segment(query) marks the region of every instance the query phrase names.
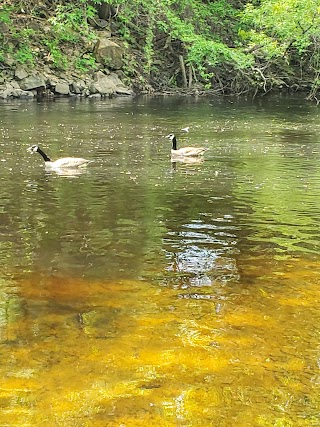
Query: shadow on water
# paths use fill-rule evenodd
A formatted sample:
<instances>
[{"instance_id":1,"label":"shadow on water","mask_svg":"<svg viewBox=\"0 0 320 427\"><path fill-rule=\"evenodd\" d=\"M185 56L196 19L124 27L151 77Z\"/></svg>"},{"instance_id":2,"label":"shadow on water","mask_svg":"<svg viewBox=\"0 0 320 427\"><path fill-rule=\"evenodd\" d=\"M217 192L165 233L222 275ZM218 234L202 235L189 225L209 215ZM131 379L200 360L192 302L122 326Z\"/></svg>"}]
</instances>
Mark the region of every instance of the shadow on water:
<instances>
[{"instance_id":1,"label":"shadow on water","mask_svg":"<svg viewBox=\"0 0 320 427\"><path fill-rule=\"evenodd\" d=\"M319 424L319 346L318 342L320 265L319 260L319 121L317 109L297 96L252 101L146 98L102 102L0 103L1 164L0 209L0 260L3 267L0 280L1 426L143 426L315 426ZM26 155L26 148L36 140L55 158L72 155L88 157L96 161L83 170L46 172L40 157ZM164 136L190 125L190 132L178 135L182 145L207 145L210 149L202 162L170 162L170 145Z\"/></svg>"}]
</instances>

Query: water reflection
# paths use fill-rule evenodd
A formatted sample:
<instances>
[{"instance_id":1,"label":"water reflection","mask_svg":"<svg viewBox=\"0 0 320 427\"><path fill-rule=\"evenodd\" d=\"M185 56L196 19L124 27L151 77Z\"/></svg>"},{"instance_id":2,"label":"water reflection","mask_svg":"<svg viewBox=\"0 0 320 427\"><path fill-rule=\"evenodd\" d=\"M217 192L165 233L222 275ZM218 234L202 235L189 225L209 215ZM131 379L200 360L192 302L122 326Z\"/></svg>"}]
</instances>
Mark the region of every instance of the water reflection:
<instances>
[{"instance_id":1,"label":"water reflection","mask_svg":"<svg viewBox=\"0 0 320 427\"><path fill-rule=\"evenodd\" d=\"M1 405L0 424L11 426L53 425L80 426L158 425L163 426L304 426L317 425L319 402L318 394L319 252L320 173L318 165L320 155L318 110L300 98L246 101L142 98L137 100L44 103L0 104L1 165L0 208L0 345ZM52 152L88 153L97 160L90 168L81 170L46 171L40 164L24 154L31 141L46 142ZM162 136L173 129L181 129L192 122L188 135L199 145L205 140L210 149L201 163L172 163Z\"/></svg>"},{"instance_id":2,"label":"water reflection","mask_svg":"<svg viewBox=\"0 0 320 427\"><path fill-rule=\"evenodd\" d=\"M86 174L90 173L88 169L86 168L53 168L55 169L50 168L46 168L45 171L46 175L57 175L63 177L73 177L75 178L80 176Z\"/></svg>"},{"instance_id":3,"label":"water reflection","mask_svg":"<svg viewBox=\"0 0 320 427\"><path fill-rule=\"evenodd\" d=\"M179 158L171 158L171 161L173 168L176 168L177 164L182 163L182 164L191 165L200 165L204 162L204 158L198 157L189 157L191 158L186 157L183 157Z\"/></svg>"},{"instance_id":4,"label":"water reflection","mask_svg":"<svg viewBox=\"0 0 320 427\"><path fill-rule=\"evenodd\" d=\"M175 278L180 277L182 288L209 286L215 284L238 279L239 277L235 263L230 261L230 257L224 257L225 253L230 253L230 249L237 244L237 236L231 233L229 228L224 224L214 225L198 220L191 223L182 225L181 230L177 232L169 232L164 240L164 246L167 250L167 258L172 261L168 266L168 270L174 273ZM228 216L224 221L231 222Z\"/></svg>"}]
</instances>

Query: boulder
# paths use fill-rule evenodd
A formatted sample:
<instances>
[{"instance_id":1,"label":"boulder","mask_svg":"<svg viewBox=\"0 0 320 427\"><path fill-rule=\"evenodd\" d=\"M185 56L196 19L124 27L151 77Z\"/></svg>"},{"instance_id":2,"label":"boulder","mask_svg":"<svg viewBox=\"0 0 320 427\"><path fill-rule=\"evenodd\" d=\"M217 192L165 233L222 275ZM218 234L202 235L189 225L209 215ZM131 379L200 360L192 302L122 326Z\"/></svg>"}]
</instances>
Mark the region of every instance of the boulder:
<instances>
[{"instance_id":1,"label":"boulder","mask_svg":"<svg viewBox=\"0 0 320 427\"><path fill-rule=\"evenodd\" d=\"M51 75L46 78L46 85L49 87L53 88L59 83L59 79L55 76L53 75Z\"/></svg>"},{"instance_id":2,"label":"boulder","mask_svg":"<svg viewBox=\"0 0 320 427\"><path fill-rule=\"evenodd\" d=\"M2 86L0 90L0 98L5 99L12 96L13 91L14 89L10 82L6 82L5 85Z\"/></svg>"},{"instance_id":3,"label":"boulder","mask_svg":"<svg viewBox=\"0 0 320 427\"><path fill-rule=\"evenodd\" d=\"M126 88L119 78L116 74L112 73L110 75L106 75L100 71L94 74L94 80L90 86L90 90L91 94L96 94L98 93L102 95L123 94L128 95L132 95L132 91L130 89Z\"/></svg>"},{"instance_id":4,"label":"boulder","mask_svg":"<svg viewBox=\"0 0 320 427\"><path fill-rule=\"evenodd\" d=\"M11 96L12 95L12 91L11 91L7 89L0 89L0 98L2 99L6 99L6 98Z\"/></svg>"},{"instance_id":5,"label":"boulder","mask_svg":"<svg viewBox=\"0 0 320 427\"><path fill-rule=\"evenodd\" d=\"M106 37L100 37L97 42L94 49L94 55L97 62L109 67L110 68L116 70L121 69L123 65L123 61L124 49L118 44L112 41Z\"/></svg>"},{"instance_id":6,"label":"boulder","mask_svg":"<svg viewBox=\"0 0 320 427\"><path fill-rule=\"evenodd\" d=\"M21 89L20 88L17 82L13 81L9 82L8 82L3 86L1 87L0 92L0 98L5 99L9 97L20 98L33 98L34 94L30 91L25 91Z\"/></svg>"},{"instance_id":7,"label":"boulder","mask_svg":"<svg viewBox=\"0 0 320 427\"><path fill-rule=\"evenodd\" d=\"M86 83L84 80L80 79L75 79L77 80L70 81L70 91L74 94L78 95L83 94L83 92L91 85Z\"/></svg>"},{"instance_id":8,"label":"boulder","mask_svg":"<svg viewBox=\"0 0 320 427\"><path fill-rule=\"evenodd\" d=\"M12 96L16 98L33 98L34 96L33 92L31 91L25 91L21 89L14 89L12 92Z\"/></svg>"},{"instance_id":9,"label":"boulder","mask_svg":"<svg viewBox=\"0 0 320 427\"><path fill-rule=\"evenodd\" d=\"M15 70L15 74L14 74L16 79L21 80L26 79L24 78L28 77L28 73L22 68L20 67Z\"/></svg>"},{"instance_id":10,"label":"boulder","mask_svg":"<svg viewBox=\"0 0 320 427\"><path fill-rule=\"evenodd\" d=\"M100 79L100 80L91 84L89 89L91 94L96 94L98 93L104 95L110 95L114 93L115 93L115 88L113 84L109 80L108 76L107 75L104 79Z\"/></svg>"},{"instance_id":11,"label":"boulder","mask_svg":"<svg viewBox=\"0 0 320 427\"><path fill-rule=\"evenodd\" d=\"M82 90L80 86L77 82L72 82L71 86L70 89L71 87L71 92L78 95L79 94L81 94Z\"/></svg>"},{"instance_id":12,"label":"boulder","mask_svg":"<svg viewBox=\"0 0 320 427\"><path fill-rule=\"evenodd\" d=\"M58 82L55 87L55 91L57 94L64 95L69 95L70 91L69 84L65 82Z\"/></svg>"},{"instance_id":13,"label":"boulder","mask_svg":"<svg viewBox=\"0 0 320 427\"><path fill-rule=\"evenodd\" d=\"M45 89L45 81L43 76L39 74L33 74L27 77L26 77L20 81L20 88L23 90L41 89Z\"/></svg>"},{"instance_id":14,"label":"boulder","mask_svg":"<svg viewBox=\"0 0 320 427\"><path fill-rule=\"evenodd\" d=\"M11 87L14 89L21 90L18 82L13 80L10 82Z\"/></svg>"},{"instance_id":15,"label":"boulder","mask_svg":"<svg viewBox=\"0 0 320 427\"><path fill-rule=\"evenodd\" d=\"M110 81L113 83L116 89L115 91L117 94L124 95L133 95L133 91L125 86L118 76L114 73L111 73L109 77L108 75Z\"/></svg>"}]
</instances>

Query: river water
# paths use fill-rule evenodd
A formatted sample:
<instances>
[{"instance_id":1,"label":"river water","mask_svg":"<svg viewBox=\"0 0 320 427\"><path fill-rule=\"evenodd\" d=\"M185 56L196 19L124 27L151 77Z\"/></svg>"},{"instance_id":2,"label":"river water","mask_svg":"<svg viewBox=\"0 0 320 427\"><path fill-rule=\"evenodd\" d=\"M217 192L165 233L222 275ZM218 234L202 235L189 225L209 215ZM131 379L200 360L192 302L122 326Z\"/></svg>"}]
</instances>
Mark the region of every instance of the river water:
<instances>
[{"instance_id":1,"label":"river water","mask_svg":"<svg viewBox=\"0 0 320 427\"><path fill-rule=\"evenodd\" d=\"M8 101L0 103L0 296L0 425L13 427L46 426L84 427L143 426L292 427L320 425L320 350L319 346L320 254L320 109L300 96L275 96L257 99L160 97L97 101L59 100L54 102ZM27 148L36 143L53 159L66 156L84 157L94 161L84 170L46 171L41 155L28 153ZM192 145L209 147L203 162L170 162L170 141L164 137L172 131L176 134L179 146ZM188 134L180 129L190 126Z\"/></svg>"}]
</instances>

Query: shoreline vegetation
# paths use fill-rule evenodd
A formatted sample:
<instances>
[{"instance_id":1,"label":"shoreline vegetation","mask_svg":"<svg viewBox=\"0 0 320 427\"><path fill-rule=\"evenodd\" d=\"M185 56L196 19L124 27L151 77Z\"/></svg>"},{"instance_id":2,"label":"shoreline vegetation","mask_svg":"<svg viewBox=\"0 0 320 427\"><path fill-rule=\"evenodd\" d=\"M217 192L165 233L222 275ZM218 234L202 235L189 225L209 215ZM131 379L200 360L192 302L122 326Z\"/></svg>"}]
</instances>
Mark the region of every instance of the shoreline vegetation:
<instances>
[{"instance_id":1,"label":"shoreline vegetation","mask_svg":"<svg viewBox=\"0 0 320 427\"><path fill-rule=\"evenodd\" d=\"M320 72L320 11L318 0L254 0L250 1L228 0L209 1L205 0L140 0L136 1L114 0L71 0L3 0L0 12L0 98L52 98L58 96L70 96L95 98L121 96L132 96L136 94L239 95L249 94L253 96L270 92L291 91L307 92L307 98L319 104Z\"/></svg>"}]
</instances>

